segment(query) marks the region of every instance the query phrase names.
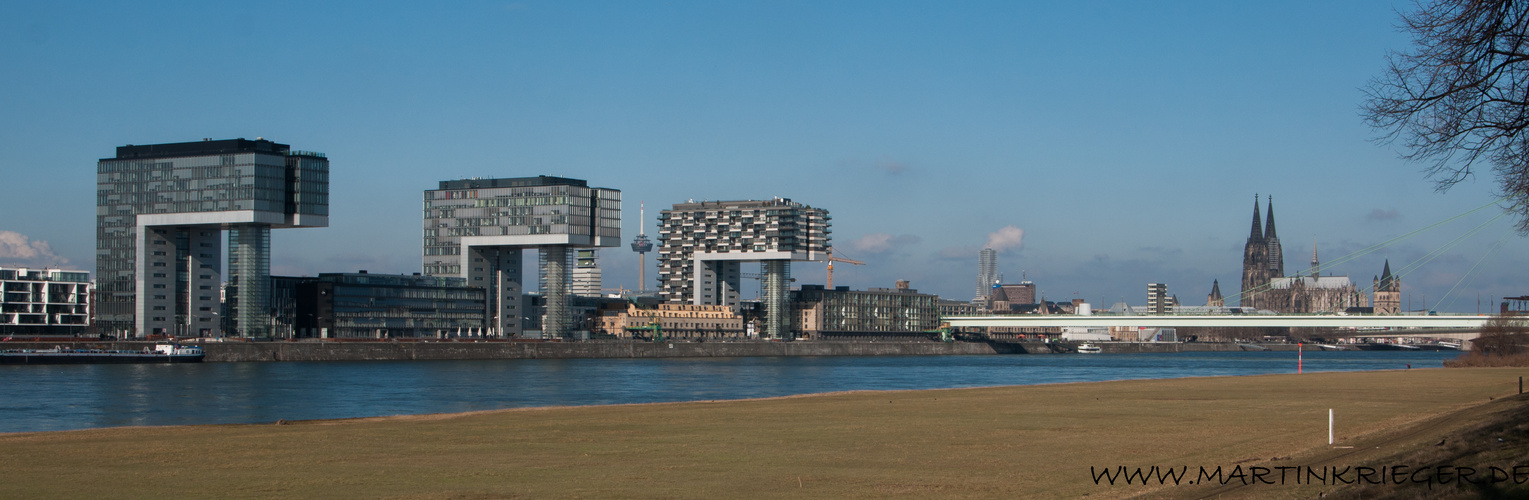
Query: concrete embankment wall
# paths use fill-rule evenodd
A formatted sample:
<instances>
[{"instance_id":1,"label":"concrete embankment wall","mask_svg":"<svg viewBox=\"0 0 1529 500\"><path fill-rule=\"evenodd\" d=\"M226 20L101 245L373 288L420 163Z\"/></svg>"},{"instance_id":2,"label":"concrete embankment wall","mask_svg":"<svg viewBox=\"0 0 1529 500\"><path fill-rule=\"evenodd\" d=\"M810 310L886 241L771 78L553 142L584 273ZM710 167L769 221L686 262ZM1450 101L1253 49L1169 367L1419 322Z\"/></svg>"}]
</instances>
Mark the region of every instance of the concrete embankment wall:
<instances>
[{"instance_id":1,"label":"concrete embankment wall","mask_svg":"<svg viewBox=\"0 0 1529 500\"><path fill-rule=\"evenodd\" d=\"M861 342L802 341L798 342L674 342L652 343L618 342L301 342L218 342L202 344L208 362L427 360L623 358L809 356L987 355L994 354L1040 354L1073 352L1069 344L982 342ZM1180 344L1166 343L1100 343L1106 353L1158 353L1204 351L1237 351L1243 349L1233 344L1205 343ZM82 349L141 350L155 342L40 342L0 342L3 349L44 349L59 346Z\"/></svg>"},{"instance_id":2,"label":"concrete embankment wall","mask_svg":"<svg viewBox=\"0 0 1529 500\"><path fill-rule=\"evenodd\" d=\"M369 342L365 343L252 343L206 344L207 361L297 361L520 359L617 358L801 356L870 356L917 355L995 354L994 347L981 343L865 343L793 342L627 343L605 342L548 343L460 342L420 343Z\"/></svg>"}]
</instances>

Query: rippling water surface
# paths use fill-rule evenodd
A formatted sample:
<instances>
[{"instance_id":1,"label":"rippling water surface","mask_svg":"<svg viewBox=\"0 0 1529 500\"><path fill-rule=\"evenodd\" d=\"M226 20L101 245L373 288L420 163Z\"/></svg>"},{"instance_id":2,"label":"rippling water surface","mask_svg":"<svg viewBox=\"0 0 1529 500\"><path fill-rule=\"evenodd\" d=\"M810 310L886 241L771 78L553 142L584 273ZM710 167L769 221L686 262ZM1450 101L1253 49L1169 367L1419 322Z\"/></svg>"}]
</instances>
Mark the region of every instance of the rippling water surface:
<instances>
[{"instance_id":1,"label":"rippling water surface","mask_svg":"<svg viewBox=\"0 0 1529 500\"><path fill-rule=\"evenodd\" d=\"M143 365L0 365L0 432L43 431L118 426L243 423L470 411L519 407L736 399L839 391L921 389L1295 372L1296 352L1252 352L1148 354L849 357L802 357L340 362L226 363ZM1346 371L1438 367L1459 352L1317 352L1305 352L1306 371Z\"/></svg>"}]
</instances>

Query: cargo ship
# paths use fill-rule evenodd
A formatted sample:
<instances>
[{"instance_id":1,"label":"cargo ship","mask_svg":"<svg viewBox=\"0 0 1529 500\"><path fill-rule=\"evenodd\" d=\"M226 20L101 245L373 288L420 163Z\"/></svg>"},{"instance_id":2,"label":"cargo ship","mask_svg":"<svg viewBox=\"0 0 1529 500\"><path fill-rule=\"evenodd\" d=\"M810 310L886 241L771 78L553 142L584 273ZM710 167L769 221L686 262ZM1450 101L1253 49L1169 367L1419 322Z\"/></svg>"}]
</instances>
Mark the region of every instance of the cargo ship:
<instances>
[{"instance_id":1,"label":"cargo ship","mask_svg":"<svg viewBox=\"0 0 1529 500\"><path fill-rule=\"evenodd\" d=\"M66 349L62 347L56 347L52 349L20 349L0 351L0 364L111 364L134 363L178 363L201 362L205 356L201 347L172 344L159 344L140 351L87 349Z\"/></svg>"}]
</instances>

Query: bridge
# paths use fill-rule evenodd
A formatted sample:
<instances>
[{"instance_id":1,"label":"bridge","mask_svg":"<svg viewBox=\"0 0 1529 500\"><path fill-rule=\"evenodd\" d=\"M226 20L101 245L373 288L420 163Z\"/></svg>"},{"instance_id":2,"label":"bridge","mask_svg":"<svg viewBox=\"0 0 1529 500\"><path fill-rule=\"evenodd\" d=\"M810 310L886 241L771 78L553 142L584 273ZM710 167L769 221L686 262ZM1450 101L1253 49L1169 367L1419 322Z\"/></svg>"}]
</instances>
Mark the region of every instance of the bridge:
<instances>
[{"instance_id":1,"label":"bridge","mask_svg":"<svg viewBox=\"0 0 1529 500\"><path fill-rule=\"evenodd\" d=\"M941 319L954 327L1228 327L1357 328L1433 328L1478 329L1492 317L1483 315L1271 315L1249 314L1247 315L1012 315L945 316Z\"/></svg>"}]
</instances>

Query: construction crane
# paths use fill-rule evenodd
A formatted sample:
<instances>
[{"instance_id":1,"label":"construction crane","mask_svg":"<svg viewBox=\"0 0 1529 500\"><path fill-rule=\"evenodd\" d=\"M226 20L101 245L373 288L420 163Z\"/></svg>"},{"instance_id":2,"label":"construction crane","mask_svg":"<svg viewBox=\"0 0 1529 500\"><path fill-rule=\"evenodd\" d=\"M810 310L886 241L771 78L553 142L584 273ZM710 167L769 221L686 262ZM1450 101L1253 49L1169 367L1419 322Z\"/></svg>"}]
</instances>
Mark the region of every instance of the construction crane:
<instances>
[{"instance_id":1,"label":"construction crane","mask_svg":"<svg viewBox=\"0 0 1529 500\"><path fill-rule=\"evenodd\" d=\"M856 265L865 265L865 263L860 261L833 256L833 249L831 246L827 251L826 282L825 288L831 290L834 288L833 281L833 272L834 262L841 262Z\"/></svg>"}]
</instances>

